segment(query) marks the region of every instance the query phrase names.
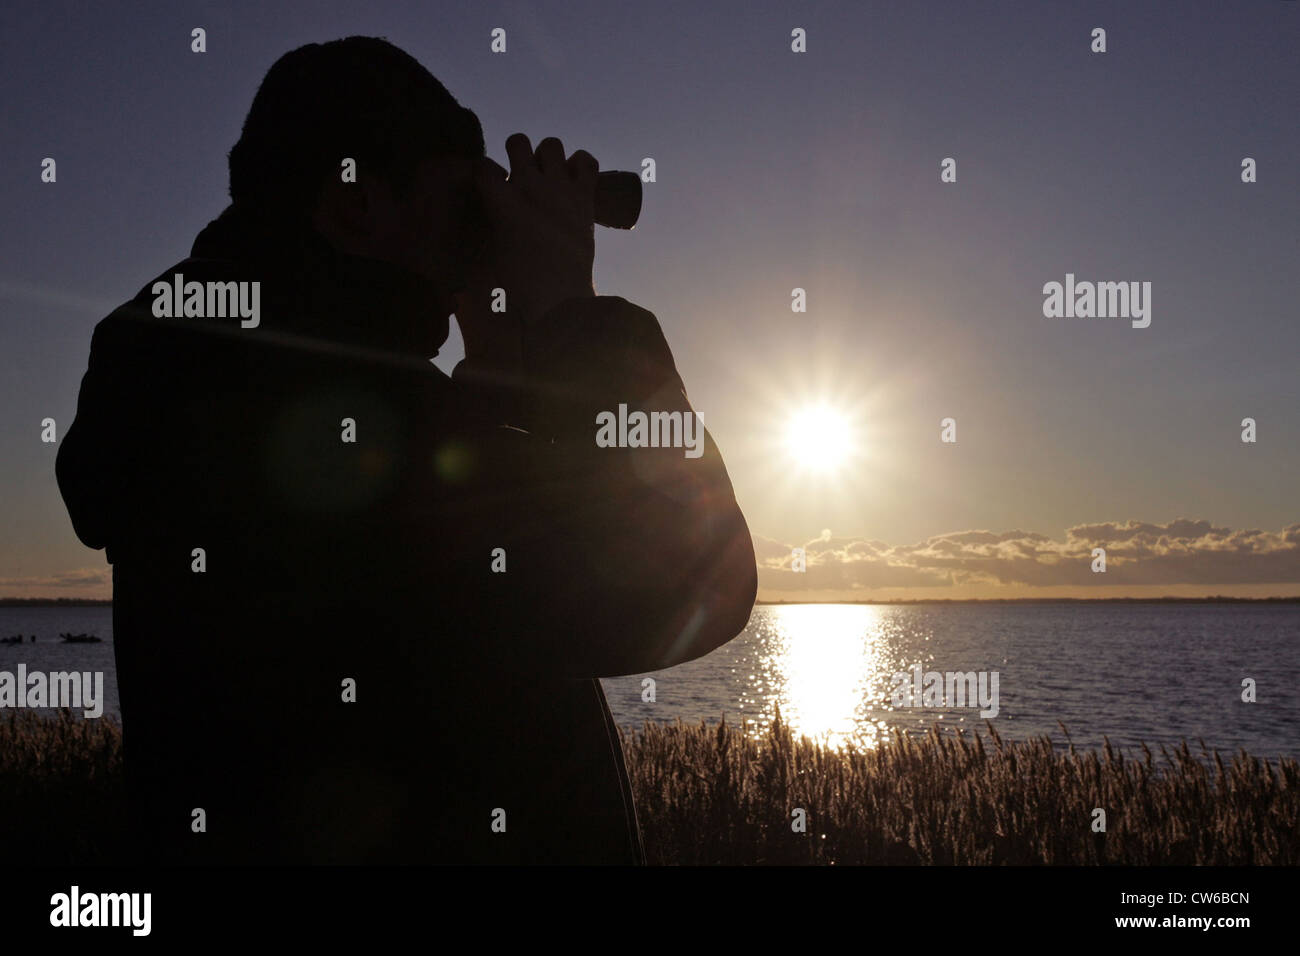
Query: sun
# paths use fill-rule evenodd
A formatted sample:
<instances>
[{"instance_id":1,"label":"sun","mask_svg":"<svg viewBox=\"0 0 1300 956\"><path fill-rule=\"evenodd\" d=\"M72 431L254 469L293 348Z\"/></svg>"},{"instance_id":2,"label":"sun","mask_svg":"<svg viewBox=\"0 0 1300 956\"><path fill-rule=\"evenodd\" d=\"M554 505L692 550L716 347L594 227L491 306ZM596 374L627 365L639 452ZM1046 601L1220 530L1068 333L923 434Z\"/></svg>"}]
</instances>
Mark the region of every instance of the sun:
<instances>
[{"instance_id":1,"label":"sun","mask_svg":"<svg viewBox=\"0 0 1300 956\"><path fill-rule=\"evenodd\" d=\"M797 465L811 471L828 474L837 471L847 462L854 450L854 434L847 417L841 412L825 404L804 406L792 414L786 425L784 435L786 449Z\"/></svg>"}]
</instances>

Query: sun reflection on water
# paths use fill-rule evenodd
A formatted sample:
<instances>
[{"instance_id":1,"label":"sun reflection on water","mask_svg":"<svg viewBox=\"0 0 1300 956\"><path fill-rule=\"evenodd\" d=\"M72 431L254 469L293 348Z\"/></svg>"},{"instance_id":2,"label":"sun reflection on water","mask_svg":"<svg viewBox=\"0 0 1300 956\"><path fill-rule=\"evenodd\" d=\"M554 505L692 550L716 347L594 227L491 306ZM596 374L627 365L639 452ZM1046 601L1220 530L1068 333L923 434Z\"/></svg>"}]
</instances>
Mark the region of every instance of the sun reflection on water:
<instances>
[{"instance_id":1,"label":"sun reflection on water","mask_svg":"<svg viewBox=\"0 0 1300 956\"><path fill-rule=\"evenodd\" d=\"M797 736L805 735L834 748L874 749L888 739L888 727L883 718L890 709L887 690L896 664L889 643L889 627L881 607L866 605L805 605L774 608L770 620L775 632L767 634L766 649L756 663L757 673L751 675L744 705L746 732L759 737L767 731L779 707L781 718Z\"/></svg>"}]
</instances>

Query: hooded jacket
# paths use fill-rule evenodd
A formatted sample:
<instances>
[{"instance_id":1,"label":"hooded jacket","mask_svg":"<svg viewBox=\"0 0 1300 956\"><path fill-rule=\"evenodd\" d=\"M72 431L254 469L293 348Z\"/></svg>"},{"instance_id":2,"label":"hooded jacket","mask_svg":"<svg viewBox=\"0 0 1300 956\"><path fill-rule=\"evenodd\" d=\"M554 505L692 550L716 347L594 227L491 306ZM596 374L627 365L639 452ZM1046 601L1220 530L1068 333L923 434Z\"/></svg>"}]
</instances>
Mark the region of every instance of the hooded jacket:
<instances>
[{"instance_id":1,"label":"hooded jacket","mask_svg":"<svg viewBox=\"0 0 1300 956\"><path fill-rule=\"evenodd\" d=\"M190 255L97 325L73 423L58 450L57 478L77 535L113 565L115 650L134 841L144 861L203 863L638 863L644 859L619 739L598 678L658 670L704 655L736 635L747 623L757 587L752 543L717 449L707 433L698 459L677 448L600 447L595 440L597 416L620 408L693 412L654 315L614 295L564 301L528 331L524 369L508 376L465 360L449 378L428 361L448 334L431 284L392 265L339 254L311 230L277 225L233 205L198 236ZM259 321L213 314L234 285L258 282ZM185 314L168 316L160 285L201 283Z\"/></svg>"}]
</instances>

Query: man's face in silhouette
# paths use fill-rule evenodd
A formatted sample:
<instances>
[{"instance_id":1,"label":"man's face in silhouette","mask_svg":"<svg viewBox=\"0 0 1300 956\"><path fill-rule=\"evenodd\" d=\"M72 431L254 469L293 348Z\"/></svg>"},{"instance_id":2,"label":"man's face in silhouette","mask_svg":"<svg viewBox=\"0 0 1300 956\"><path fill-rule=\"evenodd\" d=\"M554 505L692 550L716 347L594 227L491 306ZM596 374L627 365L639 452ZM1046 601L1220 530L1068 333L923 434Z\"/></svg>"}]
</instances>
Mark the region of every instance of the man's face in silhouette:
<instances>
[{"instance_id":1,"label":"man's face in silhouette","mask_svg":"<svg viewBox=\"0 0 1300 956\"><path fill-rule=\"evenodd\" d=\"M477 160L462 156L436 156L421 160L404 188L358 171L358 183L329 183L323 193L314 219L317 229L342 252L393 263L435 282L440 294L439 308L444 316L453 312L452 295L464 287L468 263L486 237L473 178Z\"/></svg>"}]
</instances>

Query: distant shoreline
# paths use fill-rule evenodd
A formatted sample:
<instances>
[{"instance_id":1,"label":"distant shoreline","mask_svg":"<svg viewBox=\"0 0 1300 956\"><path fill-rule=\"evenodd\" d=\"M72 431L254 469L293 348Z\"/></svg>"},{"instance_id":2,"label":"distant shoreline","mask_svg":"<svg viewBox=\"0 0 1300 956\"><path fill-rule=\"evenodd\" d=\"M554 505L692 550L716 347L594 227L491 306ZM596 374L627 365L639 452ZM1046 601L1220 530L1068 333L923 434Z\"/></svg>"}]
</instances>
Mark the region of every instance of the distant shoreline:
<instances>
[{"instance_id":1,"label":"distant shoreline","mask_svg":"<svg viewBox=\"0 0 1300 956\"><path fill-rule=\"evenodd\" d=\"M113 602L109 599L59 598L26 598L0 597L0 607L39 607L43 606L58 607L91 606L111 606Z\"/></svg>"},{"instance_id":2,"label":"distant shoreline","mask_svg":"<svg viewBox=\"0 0 1300 956\"><path fill-rule=\"evenodd\" d=\"M930 598L908 599L801 601L756 601L755 606L844 605L883 605L1024 604L1135 604L1139 603L1164 604L1300 604L1300 596L1284 596L1259 598L1222 596L1188 597L1167 596L1163 597L1118 597L1096 598L1045 597L997 598ZM0 597L0 607L112 607L112 599L55 598L26 598Z\"/></svg>"},{"instance_id":3,"label":"distant shoreline","mask_svg":"<svg viewBox=\"0 0 1300 956\"><path fill-rule=\"evenodd\" d=\"M1163 597L1117 597L1095 598L1045 597L999 598L931 598L909 599L801 601L755 601L756 605L776 606L815 605L936 605L959 604L1050 604L1063 603L1086 604L1131 604L1142 603L1175 604L1300 603L1300 596L1282 596L1261 598L1220 596L1190 597L1167 596Z\"/></svg>"}]
</instances>

